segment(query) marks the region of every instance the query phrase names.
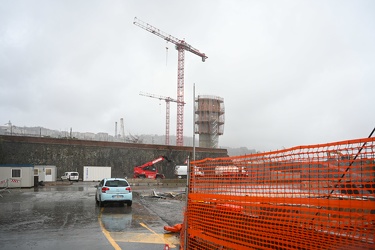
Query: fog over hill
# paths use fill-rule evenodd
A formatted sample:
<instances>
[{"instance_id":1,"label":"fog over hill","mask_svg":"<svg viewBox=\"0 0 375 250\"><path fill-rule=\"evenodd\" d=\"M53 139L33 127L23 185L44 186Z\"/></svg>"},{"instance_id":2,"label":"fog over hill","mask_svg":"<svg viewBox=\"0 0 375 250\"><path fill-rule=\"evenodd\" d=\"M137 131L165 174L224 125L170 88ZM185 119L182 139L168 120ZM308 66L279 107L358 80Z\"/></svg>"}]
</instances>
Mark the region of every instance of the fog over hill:
<instances>
[{"instance_id":1,"label":"fog over hill","mask_svg":"<svg viewBox=\"0 0 375 250\"><path fill-rule=\"evenodd\" d=\"M13 125L9 122L6 126L0 126L0 134L5 135L24 136L45 137L64 138L68 138L86 140L111 141L116 142L124 142L133 143L152 144L165 145L165 135L156 135L144 134L136 135L128 134L123 136L119 133L116 137L107 133L78 132L74 132L72 129L69 131L54 130L41 127L28 127L24 126L22 127ZM223 146L219 147L227 149L229 156L233 156L251 154L256 153L256 149L249 149L246 147L242 147L234 148ZM193 146L193 138L184 136L184 146ZM170 139L170 145L176 145L176 136L171 134ZM198 147L199 145L199 138L198 134L195 138L195 146Z\"/></svg>"}]
</instances>

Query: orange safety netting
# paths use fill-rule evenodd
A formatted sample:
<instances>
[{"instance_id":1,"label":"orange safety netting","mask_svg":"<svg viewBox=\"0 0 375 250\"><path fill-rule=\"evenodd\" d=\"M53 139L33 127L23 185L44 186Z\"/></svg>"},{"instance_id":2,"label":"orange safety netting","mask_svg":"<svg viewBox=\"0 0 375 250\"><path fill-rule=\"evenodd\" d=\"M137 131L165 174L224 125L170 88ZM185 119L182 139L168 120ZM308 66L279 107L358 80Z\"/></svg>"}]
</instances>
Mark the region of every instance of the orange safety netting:
<instances>
[{"instance_id":1,"label":"orange safety netting","mask_svg":"<svg viewBox=\"0 0 375 250\"><path fill-rule=\"evenodd\" d=\"M375 138L368 138L340 142L308 146L301 146L278 151L225 158L208 159L192 162L190 168L188 199L182 231L181 243L182 249L375 249L374 239L375 229Z\"/></svg>"}]
</instances>

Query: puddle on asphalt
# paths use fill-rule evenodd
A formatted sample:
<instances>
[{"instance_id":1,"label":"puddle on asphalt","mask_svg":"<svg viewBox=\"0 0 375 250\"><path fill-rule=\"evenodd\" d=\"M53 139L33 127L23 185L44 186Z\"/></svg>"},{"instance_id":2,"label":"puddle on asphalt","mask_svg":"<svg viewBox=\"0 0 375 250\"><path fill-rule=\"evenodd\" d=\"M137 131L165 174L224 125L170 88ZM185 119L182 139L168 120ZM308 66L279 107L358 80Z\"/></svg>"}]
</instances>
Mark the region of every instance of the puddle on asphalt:
<instances>
[{"instance_id":1,"label":"puddle on asphalt","mask_svg":"<svg viewBox=\"0 0 375 250\"><path fill-rule=\"evenodd\" d=\"M79 186L67 186L69 187L63 186L60 187L58 186L54 187L38 187L34 188L34 192L42 192L49 191L47 192L54 191L81 191L79 192L86 191L91 191L95 192L95 189L93 189L90 187L83 186L85 187Z\"/></svg>"},{"instance_id":2,"label":"puddle on asphalt","mask_svg":"<svg viewBox=\"0 0 375 250\"><path fill-rule=\"evenodd\" d=\"M14 202L16 203L12 203L12 210L13 212L17 212L21 211L21 203L19 202Z\"/></svg>"}]
</instances>

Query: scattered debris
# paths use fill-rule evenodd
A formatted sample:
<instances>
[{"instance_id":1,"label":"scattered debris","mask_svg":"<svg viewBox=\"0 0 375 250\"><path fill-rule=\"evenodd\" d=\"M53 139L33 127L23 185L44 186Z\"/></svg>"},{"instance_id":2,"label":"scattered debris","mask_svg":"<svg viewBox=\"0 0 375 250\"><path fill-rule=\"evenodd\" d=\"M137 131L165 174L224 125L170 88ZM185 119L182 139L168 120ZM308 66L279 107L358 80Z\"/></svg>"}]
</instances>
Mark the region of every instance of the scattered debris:
<instances>
[{"instance_id":1,"label":"scattered debris","mask_svg":"<svg viewBox=\"0 0 375 250\"><path fill-rule=\"evenodd\" d=\"M173 192L159 193L157 192L153 189L149 195L142 194L141 197L148 197L162 199L173 199L184 200L186 196L186 195L185 191L179 192Z\"/></svg>"},{"instance_id":2,"label":"scattered debris","mask_svg":"<svg viewBox=\"0 0 375 250\"><path fill-rule=\"evenodd\" d=\"M182 228L182 224L180 223L181 224L176 224L173 226L164 226L164 230L167 231L171 232L176 233L180 232Z\"/></svg>"},{"instance_id":3,"label":"scattered debris","mask_svg":"<svg viewBox=\"0 0 375 250\"><path fill-rule=\"evenodd\" d=\"M155 190L152 190L152 196L153 198L157 198L166 199L166 197L162 196L157 194Z\"/></svg>"}]
</instances>

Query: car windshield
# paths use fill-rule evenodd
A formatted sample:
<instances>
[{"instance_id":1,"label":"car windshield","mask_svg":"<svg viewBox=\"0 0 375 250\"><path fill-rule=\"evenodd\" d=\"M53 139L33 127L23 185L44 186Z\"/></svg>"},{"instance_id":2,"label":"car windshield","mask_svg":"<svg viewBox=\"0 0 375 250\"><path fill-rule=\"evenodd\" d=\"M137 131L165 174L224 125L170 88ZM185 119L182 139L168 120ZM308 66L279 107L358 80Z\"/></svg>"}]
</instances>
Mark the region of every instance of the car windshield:
<instances>
[{"instance_id":1,"label":"car windshield","mask_svg":"<svg viewBox=\"0 0 375 250\"><path fill-rule=\"evenodd\" d=\"M128 185L128 183L126 181L122 180L108 180L105 184L105 186L110 187L127 187Z\"/></svg>"},{"instance_id":2,"label":"car windshield","mask_svg":"<svg viewBox=\"0 0 375 250\"><path fill-rule=\"evenodd\" d=\"M78 173L71 173L71 176L78 176Z\"/></svg>"}]
</instances>

